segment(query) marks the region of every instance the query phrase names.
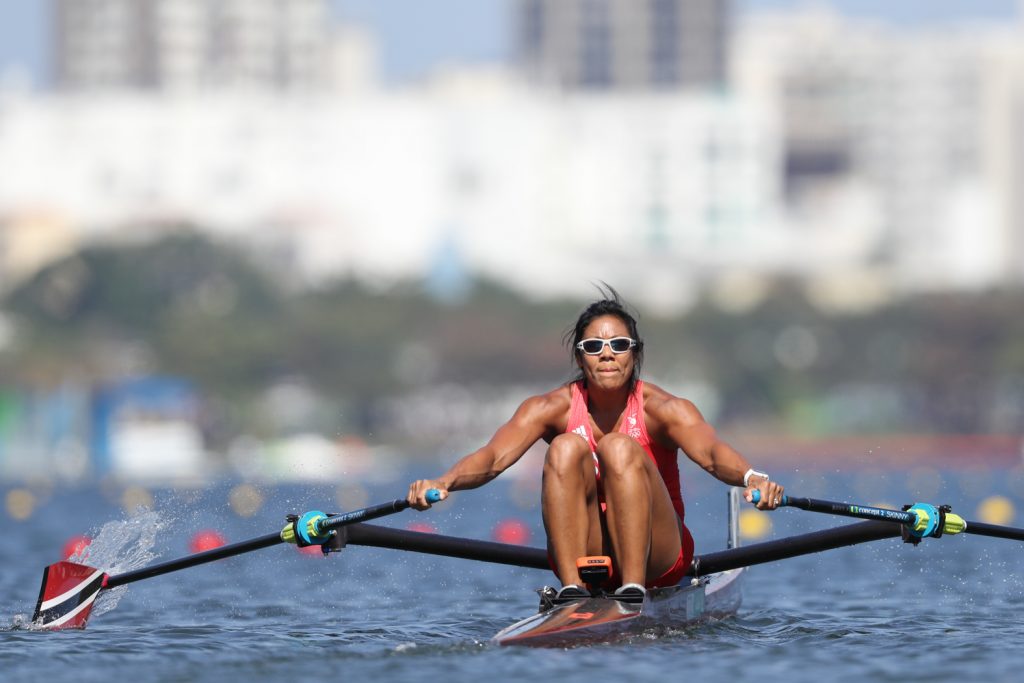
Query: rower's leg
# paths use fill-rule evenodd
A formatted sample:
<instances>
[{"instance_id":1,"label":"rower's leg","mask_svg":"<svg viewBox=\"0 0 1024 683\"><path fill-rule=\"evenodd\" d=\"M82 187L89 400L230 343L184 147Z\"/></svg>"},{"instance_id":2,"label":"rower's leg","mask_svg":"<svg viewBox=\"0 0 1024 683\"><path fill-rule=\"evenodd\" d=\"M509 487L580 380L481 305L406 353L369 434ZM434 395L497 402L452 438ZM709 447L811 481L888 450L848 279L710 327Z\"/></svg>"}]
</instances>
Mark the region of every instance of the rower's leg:
<instances>
[{"instance_id":1,"label":"rower's leg","mask_svg":"<svg viewBox=\"0 0 1024 683\"><path fill-rule=\"evenodd\" d=\"M601 553L602 539L593 456L586 440L575 434L568 433L555 436L548 449L543 467L542 506L543 520L556 573L563 585L574 584L582 585L576 566L577 558Z\"/></svg>"},{"instance_id":2,"label":"rower's leg","mask_svg":"<svg viewBox=\"0 0 1024 683\"><path fill-rule=\"evenodd\" d=\"M679 520L666 487L653 461L638 443L624 434L614 433L606 435L598 444L597 455L601 469L604 498L607 505L606 520L613 553L620 570L622 583L636 583L644 585L658 578L677 561L681 546Z\"/></svg>"}]
</instances>

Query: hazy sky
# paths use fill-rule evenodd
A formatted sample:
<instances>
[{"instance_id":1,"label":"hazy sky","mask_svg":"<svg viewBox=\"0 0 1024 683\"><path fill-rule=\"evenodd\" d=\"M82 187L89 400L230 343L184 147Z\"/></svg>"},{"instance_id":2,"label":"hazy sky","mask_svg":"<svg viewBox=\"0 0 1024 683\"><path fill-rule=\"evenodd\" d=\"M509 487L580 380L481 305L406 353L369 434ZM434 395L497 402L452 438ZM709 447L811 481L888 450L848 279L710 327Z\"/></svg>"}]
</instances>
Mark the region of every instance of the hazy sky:
<instances>
[{"instance_id":1,"label":"hazy sky","mask_svg":"<svg viewBox=\"0 0 1024 683\"><path fill-rule=\"evenodd\" d=\"M383 71L390 80L403 80L421 75L432 66L447 61L498 62L510 54L510 0L330 0L339 15L369 26L377 33ZM739 12L755 9L795 7L809 4L834 6L850 16L871 16L908 26L975 19L1009 20L1015 17L1024 0L734 0ZM49 28L49 0L0 0L0 75L11 66L22 66L36 83L45 83L49 73L47 39Z\"/></svg>"}]
</instances>

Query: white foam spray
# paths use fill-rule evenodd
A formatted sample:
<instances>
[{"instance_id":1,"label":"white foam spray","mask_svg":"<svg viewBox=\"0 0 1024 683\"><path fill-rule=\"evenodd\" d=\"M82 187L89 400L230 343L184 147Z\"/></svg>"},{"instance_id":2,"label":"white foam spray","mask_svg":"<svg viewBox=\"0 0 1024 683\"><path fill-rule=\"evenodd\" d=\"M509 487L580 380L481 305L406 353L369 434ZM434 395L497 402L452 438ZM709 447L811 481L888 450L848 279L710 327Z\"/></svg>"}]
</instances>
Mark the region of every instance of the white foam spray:
<instances>
[{"instance_id":1,"label":"white foam spray","mask_svg":"<svg viewBox=\"0 0 1024 683\"><path fill-rule=\"evenodd\" d=\"M166 528L167 522L156 512L146 511L128 519L111 521L103 525L90 544L71 557L70 561L86 564L103 570L112 576L144 567L159 556L154 550L157 535ZM100 592L92 611L93 615L103 614L114 609L127 589L126 585Z\"/></svg>"}]
</instances>

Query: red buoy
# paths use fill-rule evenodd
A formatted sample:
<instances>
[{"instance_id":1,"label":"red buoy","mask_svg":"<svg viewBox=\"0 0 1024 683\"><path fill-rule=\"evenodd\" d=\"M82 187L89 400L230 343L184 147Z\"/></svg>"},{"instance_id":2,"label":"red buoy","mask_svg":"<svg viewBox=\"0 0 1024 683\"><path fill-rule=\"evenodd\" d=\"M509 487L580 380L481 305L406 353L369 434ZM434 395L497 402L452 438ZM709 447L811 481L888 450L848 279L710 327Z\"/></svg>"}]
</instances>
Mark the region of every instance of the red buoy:
<instances>
[{"instance_id":1,"label":"red buoy","mask_svg":"<svg viewBox=\"0 0 1024 683\"><path fill-rule=\"evenodd\" d=\"M492 533L492 537L497 541L503 543L519 545L524 545L529 541L530 535L530 531L526 524L517 519L510 518L501 521L497 524Z\"/></svg>"},{"instance_id":2,"label":"red buoy","mask_svg":"<svg viewBox=\"0 0 1024 683\"><path fill-rule=\"evenodd\" d=\"M69 538L65 543L62 549L62 559L66 560L84 551L91 544L91 538L79 535Z\"/></svg>"},{"instance_id":3,"label":"red buoy","mask_svg":"<svg viewBox=\"0 0 1024 683\"><path fill-rule=\"evenodd\" d=\"M436 529L431 523L418 521L416 522L411 522L405 526L407 530L423 533L436 533Z\"/></svg>"},{"instance_id":4,"label":"red buoy","mask_svg":"<svg viewBox=\"0 0 1024 683\"><path fill-rule=\"evenodd\" d=\"M226 540L223 535L216 531L207 529L196 532L191 538L189 544L189 549L191 553L196 553L214 549L224 546L226 544Z\"/></svg>"}]
</instances>

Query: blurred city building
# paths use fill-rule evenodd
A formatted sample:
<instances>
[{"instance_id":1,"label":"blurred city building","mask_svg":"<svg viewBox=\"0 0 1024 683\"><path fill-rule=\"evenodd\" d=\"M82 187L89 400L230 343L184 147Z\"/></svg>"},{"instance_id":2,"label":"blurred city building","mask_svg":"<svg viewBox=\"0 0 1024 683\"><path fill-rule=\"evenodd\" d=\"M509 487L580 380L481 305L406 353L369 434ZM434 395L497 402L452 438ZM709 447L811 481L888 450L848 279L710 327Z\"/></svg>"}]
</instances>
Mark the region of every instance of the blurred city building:
<instances>
[{"instance_id":1,"label":"blurred city building","mask_svg":"<svg viewBox=\"0 0 1024 683\"><path fill-rule=\"evenodd\" d=\"M517 21L516 49L521 66L533 82L546 86L575 90L672 90L725 85L732 0L527 0L518 0L516 7Z\"/></svg>"},{"instance_id":2,"label":"blurred city building","mask_svg":"<svg viewBox=\"0 0 1024 683\"><path fill-rule=\"evenodd\" d=\"M875 220L865 220L857 227L864 241L864 265L879 268L901 288L979 287L1024 281L1024 254L1021 250L1024 220L1018 201L1024 158L1020 153L1024 80L1024 26L955 26L913 31L863 20L846 19L827 7L802 11L756 15L742 22L736 45L734 85L742 91L761 93L778 107L784 126L786 204L795 222L810 234L831 232L858 207L870 207Z\"/></svg>"},{"instance_id":3,"label":"blurred city building","mask_svg":"<svg viewBox=\"0 0 1024 683\"><path fill-rule=\"evenodd\" d=\"M327 0L103 0L56 0L54 55L57 87L67 90L147 89L152 90L247 88L291 89L323 87L327 81L331 40L330 6Z\"/></svg>"},{"instance_id":4,"label":"blurred city building","mask_svg":"<svg viewBox=\"0 0 1024 683\"><path fill-rule=\"evenodd\" d=\"M101 476L164 481L198 476L210 472L210 466L199 429L199 397L189 382L174 377L135 377L93 387L69 379L55 387L0 387L0 479L47 479L70 483Z\"/></svg>"},{"instance_id":5,"label":"blurred city building","mask_svg":"<svg viewBox=\"0 0 1024 683\"><path fill-rule=\"evenodd\" d=\"M132 479L167 480L197 476L204 473L206 457L199 428L200 402L197 392L190 382L176 377L144 376L121 380L97 387L92 391L89 403L90 424L88 433L91 465L96 475L110 475Z\"/></svg>"},{"instance_id":6,"label":"blurred city building","mask_svg":"<svg viewBox=\"0 0 1024 683\"><path fill-rule=\"evenodd\" d=\"M94 473L84 435L88 433L88 419L90 398L87 390L69 382L50 389L26 389L0 385L0 479L53 479L65 482L75 482Z\"/></svg>"},{"instance_id":7,"label":"blurred city building","mask_svg":"<svg viewBox=\"0 0 1024 683\"><path fill-rule=\"evenodd\" d=\"M548 96L510 85L471 95L439 84L427 89L354 97L281 98L231 94L158 98L134 94L62 95L22 100L6 107L0 129L0 160L19 171L0 187L0 212L38 203L69 219L83 239L136 239L155 226L193 225L274 253L311 281L344 275L390 280L426 276L443 244L450 243L469 271L507 281L541 296L587 289L595 267L642 287L642 295L679 291L717 267L784 269L794 260L780 222L780 153L775 119L755 103L731 96L677 94L672 96L612 95ZM617 239L629 248L612 251L606 246Z\"/></svg>"},{"instance_id":8,"label":"blurred city building","mask_svg":"<svg viewBox=\"0 0 1024 683\"><path fill-rule=\"evenodd\" d=\"M0 286L8 287L82 242L140 238L188 224L268 253L290 275L308 283L345 275L373 282L424 277L453 292L466 274L486 275L540 297L586 292L595 278L616 282L643 305L677 312L706 284L740 302L756 277L783 274L807 279L823 305L860 306L884 299L887 292L1019 284L1024 275L1024 27L1020 24L901 30L817 9L743 16L731 31L729 2L520 2L523 62L548 88L533 88L517 69L451 68L418 85L384 89L374 78L376 48L367 32L328 23L324 1L236 2L85 0L60 3L57 93L0 92ZM590 57L605 64L602 83L585 75ZM728 88L697 88L720 81L728 63Z\"/></svg>"},{"instance_id":9,"label":"blurred city building","mask_svg":"<svg viewBox=\"0 0 1024 683\"><path fill-rule=\"evenodd\" d=\"M386 88L378 81L375 37L359 27L331 23L328 0L57 0L53 47L56 87L49 93L0 84L0 292L9 291L48 264L94 241L142 241L186 226L253 249L287 278L309 285L349 276L373 284L422 278L437 298L457 301L471 275L488 277L536 297L592 295L594 280L611 282L645 310L678 314L705 289L718 308L741 312L756 304L766 278L781 275L802 280L816 305L850 310L884 303L893 293L1024 284L1024 12L1017 24L901 28L842 16L823 8L733 16L730 0L517 0L517 63L495 68L450 66L420 83ZM94 386L55 376L28 388L0 381L0 478L54 477L71 483L96 475L151 480L206 476L216 465L204 445L197 390L181 378L139 377L128 353L112 348L112 383ZM317 400L292 386L269 391L275 439L263 445L240 440L229 448L227 465L247 477L312 479L375 469L388 454L309 431L300 418ZM424 382L426 389L384 402L383 417L413 438L435 428L468 437L510 415L518 398L536 389L493 387L494 395ZM816 411L845 426L899 424L919 388L855 381L814 399ZM766 340L755 330L750 344L793 371L812 366L820 341L809 328L791 327ZM1012 433L1020 416L1020 377L1005 377L992 402L991 426ZM718 398L691 367L658 382L693 398L713 417ZM432 374L430 351L411 346L398 370L409 377ZM15 326L0 312L0 350ZM47 295L59 300L74 283L59 280Z\"/></svg>"},{"instance_id":10,"label":"blurred city building","mask_svg":"<svg viewBox=\"0 0 1024 683\"><path fill-rule=\"evenodd\" d=\"M9 213L0 210L0 292L30 276L46 265L73 252L80 243L79 230L70 224L66 216L59 215L50 209L35 209L25 205Z\"/></svg>"}]
</instances>

